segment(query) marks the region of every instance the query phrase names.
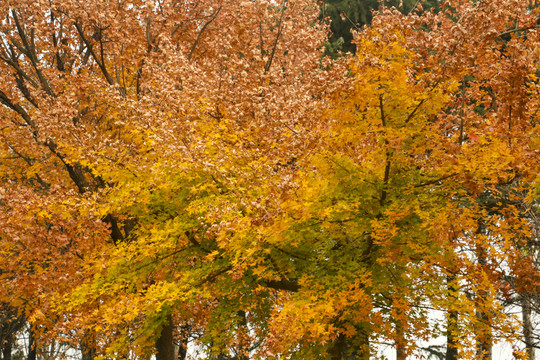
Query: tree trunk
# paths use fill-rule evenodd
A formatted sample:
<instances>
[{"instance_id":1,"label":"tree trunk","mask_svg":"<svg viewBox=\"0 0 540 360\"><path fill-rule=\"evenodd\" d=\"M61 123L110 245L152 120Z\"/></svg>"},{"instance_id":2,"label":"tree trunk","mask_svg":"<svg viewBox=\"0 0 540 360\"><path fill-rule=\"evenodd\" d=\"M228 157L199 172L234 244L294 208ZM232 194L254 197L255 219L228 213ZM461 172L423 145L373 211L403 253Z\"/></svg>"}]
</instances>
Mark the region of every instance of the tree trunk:
<instances>
[{"instance_id":1,"label":"tree trunk","mask_svg":"<svg viewBox=\"0 0 540 360\"><path fill-rule=\"evenodd\" d=\"M237 315L240 319L238 330L238 336L243 337L239 341L240 343L238 351L237 360L249 360L249 348L250 346L249 341L247 338L247 317L245 311L239 309Z\"/></svg>"},{"instance_id":2,"label":"tree trunk","mask_svg":"<svg viewBox=\"0 0 540 360\"><path fill-rule=\"evenodd\" d=\"M533 334L533 328L531 320L531 310L530 297L526 294L520 294L520 300L522 309L523 329L523 333L525 345L526 352L529 360L535 360L535 352Z\"/></svg>"},{"instance_id":3,"label":"tree trunk","mask_svg":"<svg viewBox=\"0 0 540 360\"><path fill-rule=\"evenodd\" d=\"M185 360L187 355L187 346L183 345L185 344L180 344L179 348L178 346L178 351L177 360Z\"/></svg>"},{"instance_id":4,"label":"tree trunk","mask_svg":"<svg viewBox=\"0 0 540 360\"><path fill-rule=\"evenodd\" d=\"M36 346L35 335L31 325L30 323L29 330L29 336L28 355L27 360L37 360L37 351Z\"/></svg>"},{"instance_id":5,"label":"tree trunk","mask_svg":"<svg viewBox=\"0 0 540 360\"><path fill-rule=\"evenodd\" d=\"M475 334L477 345L477 358L480 360L492 360L492 343L491 320L491 316L485 308L485 303L488 296L488 291L480 288L476 295L476 315L478 323L479 324ZM481 241L476 244L476 254L481 271L483 272L487 265L487 253L485 246ZM478 228L476 233L480 235L484 233L484 227L481 221L479 221Z\"/></svg>"},{"instance_id":6,"label":"tree trunk","mask_svg":"<svg viewBox=\"0 0 540 360\"><path fill-rule=\"evenodd\" d=\"M168 315L165 320L166 322L163 326L159 337L156 342L156 360L175 360L174 344L173 333L173 329L172 316Z\"/></svg>"},{"instance_id":7,"label":"tree trunk","mask_svg":"<svg viewBox=\"0 0 540 360\"><path fill-rule=\"evenodd\" d=\"M396 324L396 333L397 337L396 342L396 360L406 360L407 356L407 351L405 342L404 331L402 323L398 320Z\"/></svg>"},{"instance_id":8,"label":"tree trunk","mask_svg":"<svg viewBox=\"0 0 540 360\"><path fill-rule=\"evenodd\" d=\"M406 360L407 356L407 352L403 344L399 343L398 343L396 347L396 360Z\"/></svg>"},{"instance_id":9,"label":"tree trunk","mask_svg":"<svg viewBox=\"0 0 540 360\"><path fill-rule=\"evenodd\" d=\"M448 317L447 334L446 333L447 341L447 347L445 360L458 360L458 350L457 346L458 344L458 340L454 332L455 327L457 326L458 318L458 312L452 309L449 313Z\"/></svg>"},{"instance_id":10,"label":"tree trunk","mask_svg":"<svg viewBox=\"0 0 540 360\"><path fill-rule=\"evenodd\" d=\"M358 331L355 337L351 338L345 338L343 346L342 353L343 360L370 360L369 326L366 323L364 326L359 326Z\"/></svg>"},{"instance_id":11,"label":"tree trunk","mask_svg":"<svg viewBox=\"0 0 540 360\"><path fill-rule=\"evenodd\" d=\"M329 349L328 352L329 355L331 360L342 360L343 356L345 341L345 335L341 334L340 334Z\"/></svg>"},{"instance_id":12,"label":"tree trunk","mask_svg":"<svg viewBox=\"0 0 540 360\"><path fill-rule=\"evenodd\" d=\"M185 324L180 326L180 338L177 346L175 343L175 347L177 356L176 355L177 360L185 360L187 356L188 338L191 331L189 324Z\"/></svg>"},{"instance_id":13,"label":"tree trunk","mask_svg":"<svg viewBox=\"0 0 540 360\"><path fill-rule=\"evenodd\" d=\"M457 331L458 317L458 311L456 310L450 309L448 313L447 324L446 336L447 340L447 344L446 355L445 360L458 360L458 340L456 336ZM447 276L447 281L449 293L449 299L452 301L456 297L454 295L458 290L455 284L456 278L453 272L452 274Z\"/></svg>"},{"instance_id":14,"label":"tree trunk","mask_svg":"<svg viewBox=\"0 0 540 360\"><path fill-rule=\"evenodd\" d=\"M492 360L492 337L490 331L481 329L477 331L476 337L477 339L477 358L480 360ZM483 311L477 311L477 318L482 325L480 327L486 327L490 326L490 316Z\"/></svg>"},{"instance_id":15,"label":"tree trunk","mask_svg":"<svg viewBox=\"0 0 540 360\"><path fill-rule=\"evenodd\" d=\"M81 343L82 360L93 360L96 356L96 352L94 336L86 334L84 338Z\"/></svg>"},{"instance_id":16,"label":"tree trunk","mask_svg":"<svg viewBox=\"0 0 540 360\"><path fill-rule=\"evenodd\" d=\"M2 347L2 360L12 360L12 351L13 341L13 337L11 334L5 341Z\"/></svg>"}]
</instances>

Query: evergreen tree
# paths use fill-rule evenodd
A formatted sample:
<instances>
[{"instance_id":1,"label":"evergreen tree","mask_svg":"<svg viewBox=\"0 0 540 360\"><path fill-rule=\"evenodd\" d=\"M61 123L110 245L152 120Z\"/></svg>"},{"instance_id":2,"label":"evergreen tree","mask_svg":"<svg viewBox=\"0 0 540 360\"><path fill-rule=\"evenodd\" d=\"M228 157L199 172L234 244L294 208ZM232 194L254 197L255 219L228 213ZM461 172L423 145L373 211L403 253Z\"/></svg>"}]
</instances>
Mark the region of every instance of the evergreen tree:
<instances>
[{"instance_id":1,"label":"evergreen tree","mask_svg":"<svg viewBox=\"0 0 540 360\"><path fill-rule=\"evenodd\" d=\"M326 54L336 58L340 52L355 52L356 47L352 42L353 36L351 31L364 25L371 23L372 17L372 12L378 10L381 6L390 7L395 7L406 14L421 3L423 9L428 9L438 6L438 0L417 1L419 0L387 0L383 1L375 0L323 0L322 17L330 20L331 36L326 44Z\"/></svg>"}]
</instances>

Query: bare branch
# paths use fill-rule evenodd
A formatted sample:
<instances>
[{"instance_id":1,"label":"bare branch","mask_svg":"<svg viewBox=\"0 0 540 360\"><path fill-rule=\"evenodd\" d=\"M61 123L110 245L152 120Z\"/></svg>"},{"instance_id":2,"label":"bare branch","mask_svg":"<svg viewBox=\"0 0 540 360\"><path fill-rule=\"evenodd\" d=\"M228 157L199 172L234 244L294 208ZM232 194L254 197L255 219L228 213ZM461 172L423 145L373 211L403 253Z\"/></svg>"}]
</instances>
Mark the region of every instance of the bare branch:
<instances>
[{"instance_id":1,"label":"bare branch","mask_svg":"<svg viewBox=\"0 0 540 360\"><path fill-rule=\"evenodd\" d=\"M436 179L421 183L415 185L412 187L417 188L422 187L434 184L436 184L446 179L453 177L457 175L457 173L455 173Z\"/></svg>"},{"instance_id":2,"label":"bare branch","mask_svg":"<svg viewBox=\"0 0 540 360\"><path fill-rule=\"evenodd\" d=\"M274 41L271 54L266 64L265 63L264 72L265 74L270 70L275 54L277 47L278 42L282 32L283 26L283 20L285 12L287 8L287 0L285 0L283 3L281 10L281 14L278 25L278 32Z\"/></svg>"},{"instance_id":3,"label":"bare branch","mask_svg":"<svg viewBox=\"0 0 540 360\"><path fill-rule=\"evenodd\" d=\"M22 42L22 46L12 39L11 40L16 47L27 56L36 72L38 78L41 85L49 96L56 97L48 81L43 74L39 66L39 61L36 53L35 46L35 34L34 29L30 29L30 40L27 34L22 23L13 9L12 12L12 16L15 22L17 28L18 34Z\"/></svg>"},{"instance_id":4,"label":"bare branch","mask_svg":"<svg viewBox=\"0 0 540 360\"><path fill-rule=\"evenodd\" d=\"M540 25L533 25L535 26L531 26L519 28L515 28L501 33L496 36L499 37L500 37L517 32L526 31L536 29L540 29Z\"/></svg>"},{"instance_id":5,"label":"bare branch","mask_svg":"<svg viewBox=\"0 0 540 360\"><path fill-rule=\"evenodd\" d=\"M0 91L0 103L4 104L4 105L18 113L24 120L25 122L33 128L35 128L35 124L24 108L21 105L13 103L11 99L8 98L6 94L2 91Z\"/></svg>"},{"instance_id":6,"label":"bare branch","mask_svg":"<svg viewBox=\"0 0 540 360\"><path fill-rule=\"evenodd\" d=\"M195 41L191 48L189 53L188 56L188 60L191 60L193 54L195 49L201 38L203 33L206 29L217 17L223 6L219 6L214 12L211 16L211 17L203 26L199 32Z\"/></svg>"},{"instance_id":7,"label":"bare branch","mask_svg":"<svg viewBox=\"0 0 540 360\"><path fill-rule=\"evenodd\" d=\"M104 63L104 59L103 46L102 40L100 38L101 48L101 62L93 48L93 46L85 35L80 23L76 22L75 26L81 38L86 46L87 50L99 67L102 73L109 84L110 85L114 85L115 81L109 73Z\"/></svg>"}]
</instances>

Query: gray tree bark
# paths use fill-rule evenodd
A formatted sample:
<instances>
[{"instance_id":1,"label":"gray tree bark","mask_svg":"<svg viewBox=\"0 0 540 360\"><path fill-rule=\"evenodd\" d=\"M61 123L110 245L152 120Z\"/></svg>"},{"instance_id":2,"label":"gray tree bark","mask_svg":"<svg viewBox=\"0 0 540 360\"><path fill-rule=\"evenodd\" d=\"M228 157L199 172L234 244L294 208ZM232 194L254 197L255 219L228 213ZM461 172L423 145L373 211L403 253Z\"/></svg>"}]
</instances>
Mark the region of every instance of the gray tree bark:
<instances>
[{"instance_id":1,"label":"gray tree bark","mask_svg":"<svg viewBox=\"0 0 540 360\"><path fill-rule=\"evenodd\" d=\"M520 294L520 301L522 309L523 331L526 352L528 356L529 360L535 360L535 351L533 335L533 328L531 320L531 312L532 314L531 305L531 300L528 294Z\"/></svg>"}]
</instances>

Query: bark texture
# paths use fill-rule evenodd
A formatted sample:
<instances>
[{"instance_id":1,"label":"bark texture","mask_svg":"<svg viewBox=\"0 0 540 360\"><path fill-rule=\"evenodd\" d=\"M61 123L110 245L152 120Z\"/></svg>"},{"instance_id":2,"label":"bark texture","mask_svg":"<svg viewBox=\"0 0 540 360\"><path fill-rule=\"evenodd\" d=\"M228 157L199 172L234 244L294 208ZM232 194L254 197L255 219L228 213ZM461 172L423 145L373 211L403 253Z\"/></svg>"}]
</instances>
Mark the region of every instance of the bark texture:
<instances>
[{"instance_id":1,"label":"bark texture","mask_svg":"<svg viewBox=\"0 0 540 360\"><path fill-rule=\"evenodd\" d=\"M175 360L174 342L173 335L173 329L172 316L168 314L165 325L162 327L160 335L156 342L156 360Z\"/></svg>"}]
</instances>

